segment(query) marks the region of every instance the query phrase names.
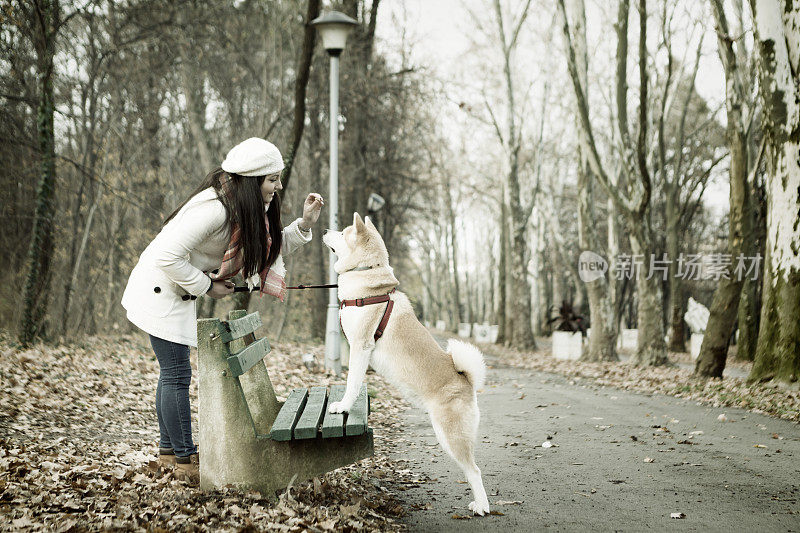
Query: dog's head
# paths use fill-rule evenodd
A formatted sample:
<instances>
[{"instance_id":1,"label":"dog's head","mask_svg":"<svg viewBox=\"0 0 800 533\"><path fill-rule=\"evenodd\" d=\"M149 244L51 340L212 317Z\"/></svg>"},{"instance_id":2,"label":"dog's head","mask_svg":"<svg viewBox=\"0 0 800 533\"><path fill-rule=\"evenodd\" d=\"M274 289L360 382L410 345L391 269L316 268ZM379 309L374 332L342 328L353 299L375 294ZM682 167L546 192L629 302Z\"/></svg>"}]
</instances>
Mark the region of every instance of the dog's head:
<instances>
[{"instance_id":1,"label":"dog's head","mask_svg":"<svg viewBox=\"0 0 800 533\"><path fill-rule=\"evenodd\" d=\"M334 267L338 274L360 266L364 267L382 265L388 266L388 253L384 242L380 235L368 216L363 221L358 213L354 213L353 223L340 232L328 229L324 231L322 241L338 256Z\"/></svg>"}]
</instances>

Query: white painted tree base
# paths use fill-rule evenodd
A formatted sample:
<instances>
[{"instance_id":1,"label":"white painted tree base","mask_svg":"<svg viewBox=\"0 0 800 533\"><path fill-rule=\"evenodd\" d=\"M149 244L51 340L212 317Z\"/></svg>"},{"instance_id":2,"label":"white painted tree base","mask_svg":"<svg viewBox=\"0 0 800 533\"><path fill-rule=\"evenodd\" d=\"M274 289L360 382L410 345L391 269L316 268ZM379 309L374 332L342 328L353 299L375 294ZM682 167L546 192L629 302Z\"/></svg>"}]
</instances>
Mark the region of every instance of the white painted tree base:
<instances>
[{"instance_id":1,"label":"white painted tree base","mask_svg":"<svg viewBox=\"0 0 800 533\"><path fill-rule=\"evenodd\" d=\"M490 342L491 333L489 325L473 324L472 331L474 340L477 342L486 343Z\"/></svg>"},{"instance_id":2,"label":"white painted tree base","mask_svg":"<svg viewBox=\"0 0 800 533\"><path fill-rule=\"evenodd\" d=\"M582 337L581 332L571 332L555 331L552 335L552 354L556 359L569 360L575 360L579 359L582 353Z\"/></svg>"},{"instance_id":3,"label":"white painted tree base","mask_svg":"<svg viewBox=\"0 0 800 533\"><path fill-rule=\"evenodd\" d=\"M618 337L617 344L617 349L632 350L636 350L638 343L638 329L622 329Z\"/></svg>"},{"instance_id":4,"label":"white painted tree base","mask_svg":"<svg viewBox=\"0 0 800 533\"><path fill-rule=\"evenodd\" d=\"M690 352L692 359L696 359L699 355L704 336L704 334L698 333L692 333L690 340Z\"/></svg>"}]
</instances>

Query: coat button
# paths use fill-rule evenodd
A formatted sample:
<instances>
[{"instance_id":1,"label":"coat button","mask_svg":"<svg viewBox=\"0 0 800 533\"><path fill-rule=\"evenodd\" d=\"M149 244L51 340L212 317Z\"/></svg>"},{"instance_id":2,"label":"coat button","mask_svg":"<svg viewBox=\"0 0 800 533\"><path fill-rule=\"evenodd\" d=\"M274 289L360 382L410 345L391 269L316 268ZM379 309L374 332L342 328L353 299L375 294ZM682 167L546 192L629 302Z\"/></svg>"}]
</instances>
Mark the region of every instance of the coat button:
<instances>
[{"instance_id":1,"label":"coat button","mask_svg":"<svg viewBox=\"0 0 800 533\"><path fill-rule=\"evenodd\" d=\"M188 301L190 299L190 295L186 294L181 297L181 299L184 301Z\"/></svg>"},{"instance_id":2,"label":"coat button","mask_svg":"<svg viewBox=\"0 0 800 533\"><path fill-rule=\"evenodd\" d=\"M197 296L193 295L191 295L190 297L190 301L191 300L193 301L197 299Z\"/></svg>"},{"instance_id":3,"label":"coat button","mask_svg":"<svg viewBox=\"0 0 800 533\"><path fill-rule=\"evenodd\" d=\"M153 289L155 293L159 293L161 292L161 288L157 286L155 287L153 288L155 289Z\"/></svg>"}]
</instances>

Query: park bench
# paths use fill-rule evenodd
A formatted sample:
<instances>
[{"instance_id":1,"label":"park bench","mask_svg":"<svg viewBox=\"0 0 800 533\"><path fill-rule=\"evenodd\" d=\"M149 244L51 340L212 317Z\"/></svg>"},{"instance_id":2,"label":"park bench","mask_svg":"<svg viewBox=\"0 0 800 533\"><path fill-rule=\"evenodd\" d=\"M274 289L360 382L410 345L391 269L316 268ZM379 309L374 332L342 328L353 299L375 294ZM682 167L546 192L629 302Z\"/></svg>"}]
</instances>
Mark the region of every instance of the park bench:
<instances>
[{"instance_id":1,"label":"park bench","mask_svg":"<svg viewBox=\"0 0 800 533\"><path fill-rule=\"evenodd\" d=\"M270 350L267 338L255 339L254 332L262 323L258 312L246 315L245 311L232 311L228 320L198 319L199 421L199 448L202 452L200 464L200 488L206 490L232 485L243 490L254 490L274 499L275 491L287 487L293 480L302 481L373 455L373 431L367 425L369 401L365 385L349 414L332 414L327 412L327 403L339 400L344 392L344 385L293 389L283 405L278 401L263 359Z\"/></svg>"}]
</instances>

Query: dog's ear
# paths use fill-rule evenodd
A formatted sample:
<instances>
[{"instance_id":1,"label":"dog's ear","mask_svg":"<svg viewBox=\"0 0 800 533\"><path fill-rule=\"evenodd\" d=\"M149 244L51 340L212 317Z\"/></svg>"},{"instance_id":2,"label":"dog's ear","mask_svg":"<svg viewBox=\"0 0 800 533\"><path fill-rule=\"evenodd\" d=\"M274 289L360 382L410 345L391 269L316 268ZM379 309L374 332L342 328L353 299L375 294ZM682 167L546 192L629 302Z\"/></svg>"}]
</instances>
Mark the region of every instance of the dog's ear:
<instances>
[{"instance_id":1,"label":"dog's ear","mask_svg":"<svg viewBox=\"0 0 800 533\"><path fill-rule=\"evenodd\" d=\"M356 230L356 233L360 233L364 231L365 230L365 226L360 216L357 212L354 212L353 223L354 226Z\"/></svg>"},{"instance_id":2,"label":"dog's ear","mask_svg":"<svg viewBox=\"0 0 800 533\"><path fill-rule=\"evenodd\" d=\"M368 215L364 218L366 228L377 231L376 228Z\"/></svg>"}]
</instances>

